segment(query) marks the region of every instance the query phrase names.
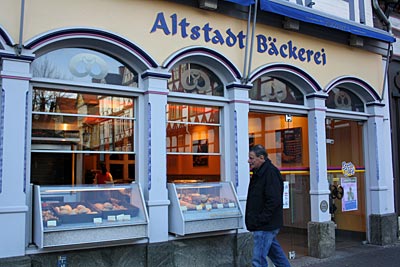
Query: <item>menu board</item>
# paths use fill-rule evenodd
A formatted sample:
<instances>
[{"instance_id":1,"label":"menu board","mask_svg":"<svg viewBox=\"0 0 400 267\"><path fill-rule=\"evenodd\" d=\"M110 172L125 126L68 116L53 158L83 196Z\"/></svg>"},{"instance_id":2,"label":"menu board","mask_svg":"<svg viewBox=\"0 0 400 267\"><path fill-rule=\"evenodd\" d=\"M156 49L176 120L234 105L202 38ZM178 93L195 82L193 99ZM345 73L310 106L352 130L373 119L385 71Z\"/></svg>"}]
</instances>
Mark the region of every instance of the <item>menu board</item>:
<instances>
[{"instance_id":1,"label":"menu board","mask_svg":"<svg viewBox=\"0 0 400 267\"><path fill-rule=\"evenodd\" d=\"M300 127L295 128L291 128L278 130L275 131L276 136L276 140L280 140L281 144L282 152L281 158L283 163L302 163L302 132Z\"/></svg>"}]
</instances>

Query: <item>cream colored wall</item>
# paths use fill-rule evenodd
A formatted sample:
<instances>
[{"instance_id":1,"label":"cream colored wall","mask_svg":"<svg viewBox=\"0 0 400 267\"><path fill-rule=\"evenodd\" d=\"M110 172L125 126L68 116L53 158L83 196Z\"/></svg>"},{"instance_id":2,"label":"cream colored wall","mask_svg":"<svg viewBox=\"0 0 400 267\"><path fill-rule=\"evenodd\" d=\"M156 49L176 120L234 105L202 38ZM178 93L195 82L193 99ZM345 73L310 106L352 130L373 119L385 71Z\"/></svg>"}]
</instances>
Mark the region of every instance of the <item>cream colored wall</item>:
<instances>
[{"instance_id":1,"label":"cream colored wall","mask_svg":"<svg viewBox=\"0 0 400 267\"><path fill-rule=\"evenodd\" d=\"M169 28L171 28L170 16L176 13L178 17L178 23L181 19L186 18L191 27L197 25L201 27L208 22L212 28L224 33L229 28L236 34L241 31L246 32L246 21L239 20L197 8L193 8L164 1L138 0L71 0L67 1L57 0L31 0L25 2L24 42L44 33L61 28L76 27L89 27L109 31L127 38L140 47L161 64L173 53L185 47L192 46L206 46L219 52L231 60L242 72L244 57L244 49L240 50L237 45L233 47L218 44L206 43L202 37L195 41L188 38L182 38L179 32L175 35L166 35L160 30L150 33L158 13L163 11ZM327 58L327 64L323 66L310 62L302 62L278 56L270 56L266 53L258 53L255 47L252 65L252 70L269 63L288 63L299 67L311 75L323 87L336 78L342 76L353 76L363 79L380 92L382 87L383 80L381 56L347 46L338 45L334 43L292 32L282 30L262 25L257 25L257 34L262 34L266 37L276 38L278 46L292 40L294 45L319 52L323 48ZM20 1L10 0L2 0L2 7L0 11L0 24L12 37L14 41L18 43L19 33Z\"/></svg>"}]
</instances>

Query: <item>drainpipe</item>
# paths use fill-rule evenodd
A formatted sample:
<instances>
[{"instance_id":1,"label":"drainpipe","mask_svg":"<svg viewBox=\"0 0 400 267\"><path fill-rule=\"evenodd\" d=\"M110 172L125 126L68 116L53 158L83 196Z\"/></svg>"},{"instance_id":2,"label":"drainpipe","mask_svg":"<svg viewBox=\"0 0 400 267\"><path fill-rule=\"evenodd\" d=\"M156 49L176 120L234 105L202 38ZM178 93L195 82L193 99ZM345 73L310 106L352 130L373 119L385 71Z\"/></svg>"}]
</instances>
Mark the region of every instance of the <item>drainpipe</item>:
<instances>
[{"instance_id":1,"label":"drainpipe","mask_svg":"<svg viewBox=\"0 0 400 267\"><path fill-rule=\"evenodd\" d=\"M21 0L21 6L20 23L19 38L19 42L15 47L15 51L17 56L20 56L22 52L23 47L22 42L23 42L23 38L24 20L24 16L25 4L25 0Z\"/></svg>"},{"instance_id":2,"label":"drainpipe","mask_svg":"<svg viewBox=\"0 0 400 267\"><path fill-rule=\"evenodd\" d=\"M380 7L378 1L379 0L372 0L373 8L376 13L381 21L387 26L387 30L391 35L392 31L392 27L390 22L388 18ZM391 53L392 47L391 43L389 42L388 44L386 61L385 68L383 85L381 98L383 101L384 95L388 73L389 59Z\"/></svg>"},{"instance_id":3,"label":"drainpipe","mask_svg":"<svg viewBox=\"0 0 400 267\"><path fill-rule=\"evenodd\" d=\"M253 48L254 38L256 26L257 10L258 4L258 0L255 0L254 9L253 25L252 32L251 43L250 48L249 63L248 70L245 81L248 82L250 74L252 61L253 53Z\"/></svg>"},{"instance_id":4,"label":"drainpipe","mask_svg":"<svg viewBox=\"0 0 400 267\"><path fill-rule=\"evenodd\" d=\"M248 17L246 33L246 37L245 52L244 64L243 73L242 84L246 84L247 82L247 78L246 74L247 70L248 52L249 35L251 18L252 9L252 5L251 4L248 8Z\"/></svg>"}]
</instances>

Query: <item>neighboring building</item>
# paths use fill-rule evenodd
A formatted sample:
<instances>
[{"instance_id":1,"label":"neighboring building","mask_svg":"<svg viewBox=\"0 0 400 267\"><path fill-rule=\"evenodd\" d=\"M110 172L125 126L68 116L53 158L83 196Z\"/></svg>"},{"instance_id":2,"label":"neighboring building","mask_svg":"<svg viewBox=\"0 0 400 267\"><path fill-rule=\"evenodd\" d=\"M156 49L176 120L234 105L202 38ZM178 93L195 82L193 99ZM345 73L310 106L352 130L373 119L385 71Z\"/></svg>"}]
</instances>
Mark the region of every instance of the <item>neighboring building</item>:
<instances>
[{"instance_id":1,"label":"neighboring building","mask_svg":"<svg viewBox=\"0 0 400 267\"><path fill-rule=\"evenodd\" d=\"M397 219L394 196L389 92L397 64L386 79L386 70L394 38L377 1L334 0L308 1L295 0L223 1L212 0L114 1L93 0L79 1L56 1L46 0L24 1L4 0L0 12L0 85L2 89L0 118L0 264L56 264L99 266L99 261L108 266L187 266L196 262L200 266L250 266L252 236L245 229L243 216L250 176L247 162L249 146L259 143L264 145L273 163L279 167L285 180L284 225L279 237L289 257L308 255L321 258L333 256L336 247L366 241L380 246L397 241ZM103 166L113 175L114 184L90 185Z\"/></svg>"},{"instance_id":2,"label":"neighboring building","mask_svg":"<svg viewBox=\"0 0 400 267\"><path fill-rule=\"evenodd\" d=\"M400 145L399 141L400 135L400 127L399 123L400 117L400 78L399 74L400 66L400 46L398 39L400 36L400 3L397 1L389 1L385 4L382 4L382 9L388 17L388 20L391 31L396 38L397 42L393 43L391 53L390 62L388 68L388 94L390 103L391 123L392 142L393 160L394 181L395 203L395 208L397 212L397 215L400 215L399 211L400 203L400 166L399 161Z\"/></svg>"}]
</instances>

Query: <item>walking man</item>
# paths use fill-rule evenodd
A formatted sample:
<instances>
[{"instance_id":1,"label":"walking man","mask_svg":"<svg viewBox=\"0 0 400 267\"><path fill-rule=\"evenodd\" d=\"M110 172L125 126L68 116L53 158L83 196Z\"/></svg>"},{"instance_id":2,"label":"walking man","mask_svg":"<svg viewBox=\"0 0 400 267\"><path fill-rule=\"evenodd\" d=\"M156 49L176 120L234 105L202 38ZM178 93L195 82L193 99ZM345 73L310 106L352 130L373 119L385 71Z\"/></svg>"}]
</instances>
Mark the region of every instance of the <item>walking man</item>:
<instances>
[{"instance_id":1,"label":"walking man","mask_svg":"<svg viewBox=\"0 0 400 267\"><path fill-rule=\"evenodd\" d=\"M283 224L283 180L279 170L274 166L268 157L266 150L262 145L255 145L250 150L248 163L253 174L251 178L248 190L245 219L247 230L253 232L254 243L253 250L252 267L268 267L267 255L276 267L290 267L290 264L276 237Z\"/></svg>"}]
</instances>

